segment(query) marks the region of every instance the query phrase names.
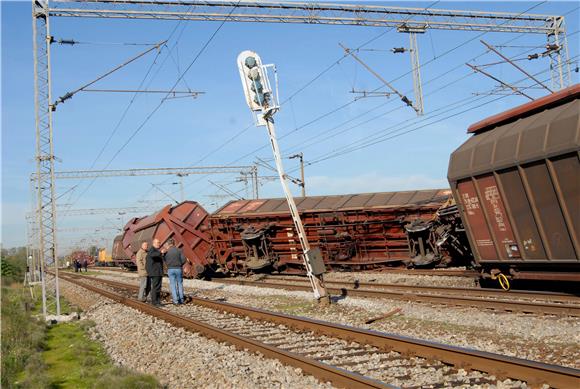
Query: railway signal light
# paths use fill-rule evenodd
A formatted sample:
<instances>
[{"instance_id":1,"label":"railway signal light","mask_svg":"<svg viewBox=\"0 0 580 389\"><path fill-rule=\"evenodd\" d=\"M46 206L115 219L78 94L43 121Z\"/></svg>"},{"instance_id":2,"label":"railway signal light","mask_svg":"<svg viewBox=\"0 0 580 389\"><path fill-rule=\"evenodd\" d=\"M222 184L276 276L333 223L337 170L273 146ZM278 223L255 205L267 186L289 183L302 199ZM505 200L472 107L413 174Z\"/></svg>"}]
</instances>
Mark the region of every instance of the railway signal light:
<instances>
[{"instance_id":1,"label":"railway signal light","mask_svg":"<svg viewBox=\"0 0 580 389\"><path fill-rule=\"evenodd\" d=\"M258 125L265 125L265 121L264 117L271 115L278 110L277 96L272 89L268 72L269 69L273 69L275 82L277 83L274 65L263 65L259 55L252 51L247 50L240 53L237 59L238 67L247 104L252 112L256 113Z\"/></svg>"},{"instance_id":2,"label":"railway signal light","mask_svg":"<svg viewBox=\"0 0 580 389\"><path fill-rule=\"evenodd\" d=\"M237 62L247 103L250 109L257 116L257 126L266 126L269 136L276 167L299 240L301 245L304 264L315 296L322 304L330 304L330 298L323 282L323 275L325 267L320 250L316 248L311 248L296 204L286 181L287 176L284 171L281 154L276 135L273 116L279 109L277 94L277 79L274 65L263 65L259 56L254 51L244 51L238 55ZM276 94L273 93L268 75L269 68L273 70L276 89Z\"/></svg>"}]
</instances>

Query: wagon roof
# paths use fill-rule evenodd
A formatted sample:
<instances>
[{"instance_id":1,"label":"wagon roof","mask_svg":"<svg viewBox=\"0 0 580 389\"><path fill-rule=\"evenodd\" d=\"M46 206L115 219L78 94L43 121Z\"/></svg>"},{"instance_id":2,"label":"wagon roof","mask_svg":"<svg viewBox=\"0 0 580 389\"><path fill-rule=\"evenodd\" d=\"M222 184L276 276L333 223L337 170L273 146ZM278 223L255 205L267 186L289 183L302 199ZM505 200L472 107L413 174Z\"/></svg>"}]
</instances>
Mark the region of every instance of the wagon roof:
<instances>
[{"instance_id":1,"label":"wagon roof","mask_svg":"<svg viewBox=\"0 0 580 389\"><path fill-rule=\"evenodd\" d=\"M448 172L448 179L452 182L468 177L506 169L548 158L552 158L571 153L577 153L580 148L580 83L574 87L547 97L546 103L542 105L543 109L536 108L528 110L525 116L511 116L511 121L496 121L494 125L476 133L451 154ZM496 116L510 117L512 110ZM531 107L530 103L515 109L521 111L526 106ZM559 100L552 100L560 95Z\"/></svg>"},{"instance_id":2,"label":"wagon roof","mask_svg":"<svg viewBox=\"0 0 580 389\"><path fill-rule=\"evenodd\" d=\"M304 212L315 211L319 212L324 211L330 212L363 209L375 209L401 207L425 207L440 206L449 198L451 191L446 189L406 191L342 195L296 197L295 200L299 211ZM218 216L260 214L285 213L289 212L286 199L276 198L272 199L240 200L230 202L212 214L213 217Z\"/></svg>"},{"instance_id":3,"label":"wagon roof","mask_svg":"<svg viewBox=\"0 0 580 389\"><path fill-rule=\"evenodd\" d=\"M547 109L562 105L579 97L580 95L580 84L576 84L570 87L524 104L484 119L471 125L466 132L471 133L479 133L487 131L501 125L507 124L526 117L530 116Z\"/></svg>"}]
</instances>

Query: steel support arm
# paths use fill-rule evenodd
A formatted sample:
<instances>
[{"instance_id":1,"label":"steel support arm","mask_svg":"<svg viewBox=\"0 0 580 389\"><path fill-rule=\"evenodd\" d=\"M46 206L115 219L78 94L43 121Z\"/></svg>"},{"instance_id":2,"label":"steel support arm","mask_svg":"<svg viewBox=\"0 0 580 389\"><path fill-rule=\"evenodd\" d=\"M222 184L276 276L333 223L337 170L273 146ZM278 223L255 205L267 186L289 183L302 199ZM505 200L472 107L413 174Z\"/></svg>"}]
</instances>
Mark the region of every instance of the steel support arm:
<instances>
[{"instance_id":1,"label":"steel support arm","mask_svg":"<svg viewBox=\"0 0 580 389\"><path fill-rule=\"evenodd\" d=\"M53 0L49 16L137 19L149 19L246 22L291 23L367 26L372 27L382 27L409 28L501 32L513 32L547 34L552 33L557 22L562 17L554 15L523 14L502 12L489 12L437 9L432 9L354 4L340 4L309 2L223 1L154 1L142 0L130 1L108 0ZM235 6L234 12L230 13Z\"/></svg>"}]
</instances>

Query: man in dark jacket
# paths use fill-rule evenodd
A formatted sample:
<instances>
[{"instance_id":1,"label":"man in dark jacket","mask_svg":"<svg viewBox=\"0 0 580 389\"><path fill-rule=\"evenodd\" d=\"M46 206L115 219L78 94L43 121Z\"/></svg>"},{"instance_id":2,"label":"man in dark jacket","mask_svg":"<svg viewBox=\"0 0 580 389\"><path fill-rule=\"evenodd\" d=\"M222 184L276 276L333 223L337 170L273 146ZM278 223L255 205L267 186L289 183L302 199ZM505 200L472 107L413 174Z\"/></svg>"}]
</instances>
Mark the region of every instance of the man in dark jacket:
<instances>
[{"instance_id":1,"label":"man in dark jacket","mask_svg":"<svg viewBox=\"0 0 580 389\"><path fill-rule=\"evenodd\" d=\"M147 275L150 279L151 291L151 303L155 306L160 306L160 299L161 287L163 272L163 255L159 249L160 247L160 241L157 239L153 239L152 246L147 253L146 260L146 267Z\"/></svg>"},{"instance_id":2,"label":"man in dark jacket","mask_svg":"<svg viewBox=\"0 0 580 389\"><path fill-rule=\"evenodd\" d=\"M176 247L173 239L169 239L168 244L169 248L165 254L165 258L164 258L170 283L170 288L172 296L173 304L177 305L179 304L183 304L184 299L182 266L186 263L186 259L182 252L182 250Z\"/></svg>"}]
</instances>

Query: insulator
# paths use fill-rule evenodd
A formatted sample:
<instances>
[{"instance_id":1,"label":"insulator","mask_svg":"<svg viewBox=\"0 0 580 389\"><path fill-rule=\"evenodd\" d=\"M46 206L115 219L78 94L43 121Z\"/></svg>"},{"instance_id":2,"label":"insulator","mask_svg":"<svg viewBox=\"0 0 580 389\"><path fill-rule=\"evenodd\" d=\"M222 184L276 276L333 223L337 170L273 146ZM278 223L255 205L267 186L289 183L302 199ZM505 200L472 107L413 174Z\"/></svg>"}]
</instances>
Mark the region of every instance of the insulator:
<instances>
[{"instance_id":1,"label":"insulator","mask_svg":"<svg viewBox=\"0 0 580 389\"><path fill-rule=\"evenodd\" d=\"M63 45L65 44L69 45L73 45L77 43L77 42L72 39L60 39L59 38L58 43Z\"/></svg>"},{"instance_id":2,"label":"insulator","mask_svg":"<svg viewBox=\"0 0 580 389\"><path fill-rule=\"evenodd\" d=\"M547 44L546 47L547 50L551 51L555 51L560 49L559 45L555 44Z\"/></svg>"},{"instance_id":3,"label":"insulator","mask_svg":"<svg viewBox=\"0 0 580 389\"><path fill-rule=\"evenodd\" d=\"M412 106L412 102L405 96L404 95L401 99L401 101L402 101L408 106Z\"/></svg>"},{"instance_id":4,"label":"insulator","mask_svg":"<svg viewBox=\"0 0 580 389\"><path fill-rule=\"evenodd\" d=\"M406 51L407 50L403 47L396 47L391 49L391 51L394 53L405 53Z\"/></svg>"},{"instance_id":5,"label":"insulator","mask_svg":"<svg viewBox=\"0 0 580 389\"><path fill-rule=\"evenodd\" d=\"M538 59L539 58L539 54L537 53L533 54L528 55L528 60Z\"/></svg>"}]
</instances>

